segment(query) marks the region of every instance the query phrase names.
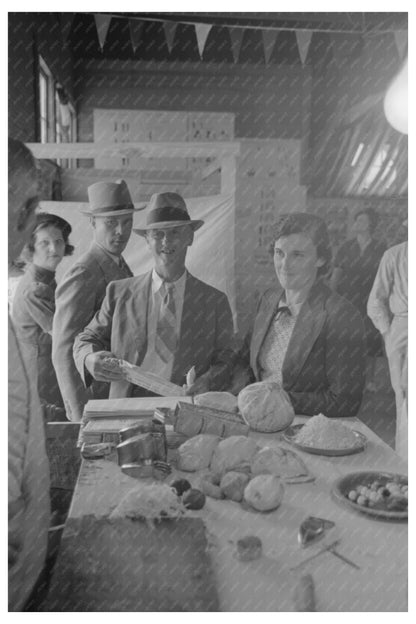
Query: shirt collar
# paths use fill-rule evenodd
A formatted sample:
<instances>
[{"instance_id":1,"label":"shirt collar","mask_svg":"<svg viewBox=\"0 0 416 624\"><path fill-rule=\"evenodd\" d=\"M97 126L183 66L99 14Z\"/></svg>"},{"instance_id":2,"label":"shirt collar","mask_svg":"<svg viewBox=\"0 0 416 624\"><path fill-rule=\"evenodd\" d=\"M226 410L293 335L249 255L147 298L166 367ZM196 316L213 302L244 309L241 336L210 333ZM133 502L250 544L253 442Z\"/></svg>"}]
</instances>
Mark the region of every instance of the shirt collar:
<instances>
[{"instance_id":1,"label":"shirt collar","mask_svg":"<svg viewBox=\"0 0 416 624\"><path fill-rule=\"evenodd\" d=\"M297 317L304 302L304 301L289 305L286 302L285 292L284 291L279 301L278 306L277 313L283 309L288 309L293 317Z\"/></svg>"},{"instance_id":2,"label":"shirt collar","mask_svg":"<svg viewBox=\"0 0 416 624\"><path fill-rule=\"evenodd\" d=\"M153 294L159 291L164 281L159 275L153 267L152 274L152 290ZM181 277L177 280L173 282L174 286L177 291L183 291L185 286L187 271L185 270Z\"/></svg>"}]
</instances>

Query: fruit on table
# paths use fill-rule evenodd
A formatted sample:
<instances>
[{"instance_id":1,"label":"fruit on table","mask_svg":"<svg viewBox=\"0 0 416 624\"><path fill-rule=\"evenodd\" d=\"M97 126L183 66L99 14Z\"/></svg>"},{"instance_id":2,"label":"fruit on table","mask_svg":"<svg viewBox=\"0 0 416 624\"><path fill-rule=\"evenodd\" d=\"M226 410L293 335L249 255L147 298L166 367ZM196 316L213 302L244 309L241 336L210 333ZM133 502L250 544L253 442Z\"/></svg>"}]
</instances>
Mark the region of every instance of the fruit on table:
<instances>
[{"instance_id":1,"label":"fruit on table","mask_svg":"<svg viewBox=\"0 0 416 624\"><path fill-rule=\"evenodd\" d=\"M207 479L203 479L200 486L202 491L205 495L215 499L223 499L224 497L220 487L211 482Z\"/></svg>"},{"instance_id":2,"label":"fruit on table","mask_svg":"<svg viewBox=\"0 0 416 624\"><path fill-rule=\"evenodd\" d=\"M227 498L236 502L240 502L243 498L244 494L244 490L250 479L248 475L241 472L230 471L223 476L220 483L220 487L221 491L225 498Z\"/></svg>"},{"instance_id":3,"label":"fruit on table","mask_svg":"<svg viewBox=\"0 0 416 624\"><path fill-rule=\"evenodd\" d=\"M184 492L188 491L192 487L189 481L185 479L177 479L171 483L171 487L175 490L178 496L182 496Z\"/></svg>"},{"instance_id":4,"label":"fruit on table","mask_svg":"<svg viewBox=\"0 0 416 624\"><path fill-rule=\"evenodd\" d=\"M281 504L283 497L284 489L280 478L274 475L258 475L249 482L244 491L244 500L255 509L259 511L269 511L275 509Z\"/></svg>"},{"instance_id":5,"label":"fruit on table","mask_svg":"<svg viewBox=\"0 0 416 624\"><path fill-rule=\"evenodd\" d=\"M251 535L240 539L237 542L237 550L236 555L239 560L244 561L250 561L255 560L261 557L262 553L262 543L260 539L256 536Z\"/></svg>"},{"instance_id":6,"label":"fruit on table","mask_svg":"<svg viewBox=\"0 0 416 624\"><path fill-rule=\"evenodd\" d=\"M188 509L194 510L198 510L203 508L205 504L206 498L203 492L197 489L192 488L183 493L182 499L184 506Z\"/></svg>"},{"instance_id":7,"label":"fruit on table","mask_svg":"<svg viewBox=\"0 0 416 624\"><path fill-rule=\"evenodd\" d=\"M199 476L199 481L197 486L205 495L215 499L223 499L224 497L219 486L221 478L221 475L208 470L202 472Z\"/></svg>"}]
</instances>

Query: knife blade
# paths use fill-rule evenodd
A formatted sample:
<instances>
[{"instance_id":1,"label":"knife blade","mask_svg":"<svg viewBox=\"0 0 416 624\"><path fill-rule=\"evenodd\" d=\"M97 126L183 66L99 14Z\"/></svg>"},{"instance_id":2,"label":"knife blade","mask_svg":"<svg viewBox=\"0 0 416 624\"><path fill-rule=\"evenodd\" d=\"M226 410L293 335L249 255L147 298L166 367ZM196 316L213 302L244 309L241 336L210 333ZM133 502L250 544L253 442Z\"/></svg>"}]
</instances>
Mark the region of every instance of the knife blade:
<instances>
[{"instance_id":1,"label":"knife blade","mask_svg":"<svg viewBox=\"0 0 416 624\"><path fill-rule=\"evenodd\" d=\"M332 553L331 549L336 547L340 542L340 539L338 539L326 546L325 546L318 551L314 554L305 559L295 566L289 569L292 571L296 571L295 570L326 552L331 551Z\"/></svg>"}]
</instances>

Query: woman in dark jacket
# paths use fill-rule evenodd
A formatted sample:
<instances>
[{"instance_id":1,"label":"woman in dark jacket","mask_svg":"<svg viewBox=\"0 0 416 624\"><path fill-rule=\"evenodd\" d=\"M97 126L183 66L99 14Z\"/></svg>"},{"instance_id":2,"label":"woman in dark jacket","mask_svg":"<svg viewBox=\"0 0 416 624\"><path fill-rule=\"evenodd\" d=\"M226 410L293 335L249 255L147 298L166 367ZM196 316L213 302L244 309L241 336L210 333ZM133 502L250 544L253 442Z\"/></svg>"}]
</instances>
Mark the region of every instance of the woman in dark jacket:
<instances>
[{"instance_id":1,"label":"woman in dark jacket","mask_svg":"<svg viewBox=\"0 0 416 624\"><path fill-rule=\"evenodd\" d=\"M362 398L365 370L365 335L361 316L354 306L330 289L321 278L327 273L331 260L331 251L327 229L321 218L305 213L292 213L281 217L274 227L272 248L278 284L264 293L259 302L253 327L236 359L236 368L232 389L235 393L250 382L267 380L279 383L289 396L296 414L313 415L321 413L328 417L340 417L353 416L358 412Z\"/></svg>"},{"instance_id":2,"label":"woman in dark jacket","mask_svg":"<svg viewBox=\"0 0 416 624\"><path fill-rule=\"evenodd\" d=\"M37 382L39 395L42 403L63 407L63 404L51 358L52 339L51 335L53 318L55 310L55 271L64 256L72 254L74 247L68 243L71 226L67 221L56 215L45 213L39 213L29 242L22 252L22 258L25 263L25 272L18 283L12 304L12 317L18 340L22 348L23 357L26 361L35 360L33 370L37 370L38 378Z\"/></svg>"}]
</instances>

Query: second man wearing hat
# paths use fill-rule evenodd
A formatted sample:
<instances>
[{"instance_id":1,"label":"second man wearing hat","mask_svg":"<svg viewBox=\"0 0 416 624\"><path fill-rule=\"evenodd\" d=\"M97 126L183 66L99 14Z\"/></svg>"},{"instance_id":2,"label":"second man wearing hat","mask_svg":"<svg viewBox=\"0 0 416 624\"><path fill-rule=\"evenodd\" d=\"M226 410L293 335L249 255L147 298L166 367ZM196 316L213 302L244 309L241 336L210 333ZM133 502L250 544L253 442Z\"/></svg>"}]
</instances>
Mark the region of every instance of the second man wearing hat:
<instances>
[{"instance_id":1,"label":"second man wearing hat","mask_svg":"<svg viewBox=\"0 0 416 624\"><path fill-rule=\"evenodd\" d=\"M129 240L132 228L135 209L125 180L114 182L98 182L88 187L89 209L83 213L90 218L94 239L90 248L66 273L56 292L56 309L53 325L53 346L52 357L68 419L75 421L81 420L84 405L91 398L106 398L108 394L108 384L95 384L87 391L74 364L73 349L75 336L88 324L101 305L109 282L133 276L132 272L121 255Z\"/></svg>"},{"instance_id":2,"label":"second man wearing hat","mask_svg":"<svg viewBox=\"0 0 416 624\"><path fill-rule=\"evenodd\" d=\"M87 386L94 380L111 382L110 398L132 396L138 390L125 381L109 360L110 356L123 359L163 378L182 386L188 371L195 366L196 382L187 390L193 394L211 390L221 390L227 387L231 368L233 330L231 309L225 294L197 279L186 270L185 261L188 247L192 245L195 231L203 225L203 221L191 220L184 199L176 193L154 194L149 202L146 227L133 230L145 239L154 260L154 269L149 273L110 284L100 311L75 340L74 357L79 372Z\"/></svg>"}]
</instances>

